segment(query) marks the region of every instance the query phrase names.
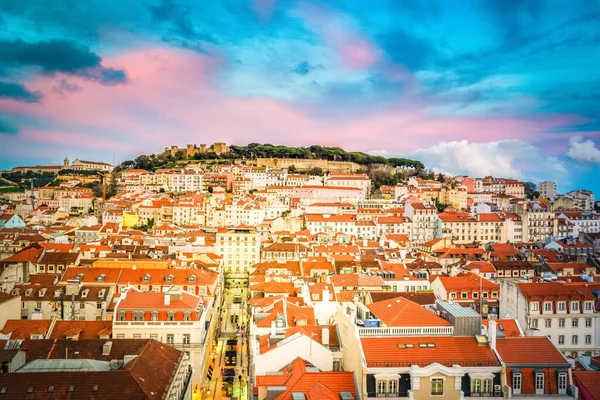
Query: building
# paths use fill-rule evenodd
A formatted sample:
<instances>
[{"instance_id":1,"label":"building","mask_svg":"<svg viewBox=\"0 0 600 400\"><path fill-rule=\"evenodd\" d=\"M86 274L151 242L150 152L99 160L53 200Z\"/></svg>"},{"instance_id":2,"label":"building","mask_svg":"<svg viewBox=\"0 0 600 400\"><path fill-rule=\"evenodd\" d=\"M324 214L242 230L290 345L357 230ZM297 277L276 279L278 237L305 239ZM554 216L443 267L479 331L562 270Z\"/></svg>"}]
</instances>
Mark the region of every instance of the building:
<instances>
[{"instance_id":1,"label":"building","mask_svg":"<svg viewBox=\"0 0 600 400\"><path fill-rule=\"evenodd\" d=\"M566 193L566 195L571 197L577 201L579 206L583 210L594 210L594 204L595 198L593 192L586 190L580 189Z\"/></svg>"},{"instance_id":2,"label":"building","mask_svg":"<svg viewBox=\"0 0 600 400\"><path fill-rule=\"evenodd\" d=\"M25 399L78 399L91 398L100 400L117 398L127 400L158 399L188 400L192 398L192 386L191 382L192 368L185 352L164 345L154 340L63 340L42 340L22 344L20 348L10 351L26 354L25 363L15 372L0 374L0 396L16 400Z\"/></svg>"},{"instance_id":3,"label":"building","mask_svg":"<svg viewBox=\"0 0 600 400\"><path fill-rule=\"evenodd\" d=\"M212 314L210 310L213 303L204 304L202 298L190 293L175 289L164 292L141 292L135 289L130 289L123 292L115 307L115 311L113 323L113 337L119 339L154 339L180 350L184 350L190 354L190 362L195 368L195 373L193 379L194 384L201 384L203 380L203 374L206 368L207 348L212 348L211 344L214 325L210 329Z\"/></svg>"},{"instance_id":4,"label":"building","mask_svg":"<svg viewBox=\"0 0 600 400\"><path fill-rule=\"evenodd\" d=\"M545 336L559 349L568 356L575 357L581 354L587 354L596 355L600 354L599 318L595 303L597 299L584 287L567 286L561 283L520 283L505 280L500 282L500 315L510 314L530 335Z\"/></svg>"},{"instance_id":5,"label":"building","mask_svg":"<svg viewBox=\"0 0 600 400\"><path fill-rule=\"evenodd\" d=\"M101 162L87 161L78 159L74 160L69 166L69 159L65 158L63 166L63 169L71 169L77 171L83 171L81 170L90 171L100 171L111 172L115 167L106 163Z\"/></svg>"},{"instance_id":6,"label":"building","mask_svg":"<svg viewBox=\"0 0 600 400\"><path fill-rule=\"evenodd\" d=\"M496 342L496 350L506 369L505 376L506 382L511 391L513 396L526 396L533 399L537 396L552 395L552 398L564 399L573 397L571 387L573 383L571 376L571 365L563 355L552 343L547 337L508 337L506 338L498 338Z\"/></svg>"},{"instance_id":7,"label":"building","mask_svg":"<svg viewBox=\"0 0 600 400\"><path fill-rule=\"evenodd\" d=\"M555 182L551 181L543 181L539 183L538 188L540 195L550 200L554 200L557 194L557 186Z\"/></svg>"},{"instance_id":8,"label":"building","mask_svg":"<svg viewBox=\"0 0 600 400\"><path fill-rule=\"evenodd\" d=\"M216 235L216 242L215 247L219 255L223 257L222 262L223 270L227 276L238 278L247 278L250 266L260 262L260 236L254 227L241 225L231 229L223 228L219 229Z\"/></svg>"}]
</instances>

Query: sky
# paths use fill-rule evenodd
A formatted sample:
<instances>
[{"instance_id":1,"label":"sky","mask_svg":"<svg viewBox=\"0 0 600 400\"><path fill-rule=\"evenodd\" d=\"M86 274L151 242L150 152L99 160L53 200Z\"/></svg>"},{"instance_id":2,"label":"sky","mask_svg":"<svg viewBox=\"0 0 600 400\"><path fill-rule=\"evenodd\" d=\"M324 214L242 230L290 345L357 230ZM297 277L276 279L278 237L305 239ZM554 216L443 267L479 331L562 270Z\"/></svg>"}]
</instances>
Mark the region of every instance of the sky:
<instances>
[{"instance_id":1,"label":"sky","mask_svg":"<svg viewBox=\"0 0 600 400\"><path fill-rule=\"evenodd\" d=\"M557 181L559 192L580 188L600 191L600 2L593 0L496 0L478 1L358 0L330 1L254 0L245 1L113 0L98 2L74 0L1 0L0 9L0 169L27 164L61 164L64 156L112 163L162 151L165 146L221 142L240 145L255 142L296 146L325 145L380 155L411 157L440 172L476 176L494 175L536 182L547 179Z\"/></svg>"}]
</instances>

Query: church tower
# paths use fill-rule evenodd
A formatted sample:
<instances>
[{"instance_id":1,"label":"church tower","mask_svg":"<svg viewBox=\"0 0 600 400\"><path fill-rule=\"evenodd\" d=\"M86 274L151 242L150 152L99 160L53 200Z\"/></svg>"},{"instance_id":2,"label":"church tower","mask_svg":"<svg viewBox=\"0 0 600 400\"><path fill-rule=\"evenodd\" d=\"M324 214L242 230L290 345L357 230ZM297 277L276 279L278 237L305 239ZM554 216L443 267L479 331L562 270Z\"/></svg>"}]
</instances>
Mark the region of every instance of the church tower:
<instances>
[{"instance_id":1,"label":"church tower","mask_svg":"<svg viewBox=\"0 0 600 400\"><path fill-rule=\"evenodd\" d=\"M70 166L70 161L67 155L64 159L63 163L63 167L64 169L68 169Z\"/></svg>"}]
</instances>

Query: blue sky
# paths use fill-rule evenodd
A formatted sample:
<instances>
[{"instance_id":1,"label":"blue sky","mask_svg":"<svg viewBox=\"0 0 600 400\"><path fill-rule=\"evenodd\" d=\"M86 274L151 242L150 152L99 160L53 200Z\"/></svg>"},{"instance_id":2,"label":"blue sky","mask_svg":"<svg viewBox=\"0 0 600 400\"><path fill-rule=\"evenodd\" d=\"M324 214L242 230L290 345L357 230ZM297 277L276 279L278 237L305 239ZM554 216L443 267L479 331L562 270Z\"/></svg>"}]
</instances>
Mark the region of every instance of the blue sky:
<instances>
[{"instance_id":1,"label":"blue sky","mask_svg":"<svg viewBox=\"0 0 600 400\"><path fill-rule=\"evenodd\" d=\"M4 0L0 6L0 168L33 163L59 163L65 156L111 162L127 159L142 153L155 153L172 144L225 142L239 144L254 142L294 145L338 145L348 150L417 158L438 171L477 176L492 174L537 182L546 178L558 181L560 192L576 188L600 190L600 67L600 4L596 1L538 1L524 0L436 2L408 1L193 1L161 0L105 2Z\"/></svg>"}]
</instances>

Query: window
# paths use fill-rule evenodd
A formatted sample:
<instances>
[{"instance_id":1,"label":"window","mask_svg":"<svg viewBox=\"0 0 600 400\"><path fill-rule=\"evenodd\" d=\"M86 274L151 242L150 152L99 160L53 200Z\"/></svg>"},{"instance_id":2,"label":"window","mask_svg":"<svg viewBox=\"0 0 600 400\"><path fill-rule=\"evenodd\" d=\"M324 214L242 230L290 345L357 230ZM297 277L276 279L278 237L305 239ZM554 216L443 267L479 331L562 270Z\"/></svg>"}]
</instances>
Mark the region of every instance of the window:
<instances>
[{"instance_id":1,"label":"window","mask_svg":"<svg viewBox=\"0 0 600 400\"><path fill-rule=\"evenodd\" d=\"M550 319L546 319L545 322L545 327L547 328L551 328L551 324L552 320Z\"/></svg>"},{"instance_id":2,"label":"window","mask_svg":"<svg viewBox=\"0 0 600 400\"><path fill-rule=\"evenodd\" d=\"M585 321L585 326L587 327L591 327L592 325L592 319L590 318L586 318Z\"/></svg>"},{"instance_id":3,"label":"window","mask_svg":"<svg viewBox=\"0 0 600 400\"><path fill-rule=\"evenodd\" d=\"M173 345L174 343L174 334L167 334L166 337L166 343L170 345Z\"/></svg>"},{"instance_id":4,"label":"window","mask_svg":"<svg viewBox=\"0 0 600 400\"><path fill-rule=\"evenodd\" d=\"M573 328L577 328L578 326L578 320L577 318L573 318L572 321L572 326Z\"/></svg>"},{"instance_id":5,"label":"window","mask_svg":"<svg viewBox=\"0 0 600 400\"><path fill-rule=\"evenodd\" d=\"M377 394L385 394L386 392L386 381L384 380L379 380L377 383Z\"/></svg>"},{"instance_id":6,"label":"window","mask_svg":"<svg viewBox=\"0 0 600 400\"><path fill-rule=\"evenodd\" d=\"M117 334L117 339L124 339L125 337L125 335L123 334Z\"/></svg>"},{"instance_id":7,"label":"window","mask_svg":"<svg viewBox=\"0 0 600 400\"><path fill-rule=\"evenodd\" d=\"M585 338L585 343L586 345L590 345L592 340L591 339L591 335L586 335Z\"/></svg>"},{"instance_id":8,"label":"window","mask_svg":"<svg viewBox=\"0 0 600 400\"><path fill-rule=\"evenodd\" d=\"M488 298L488 292L483 292L482 295L483 298Z\"/></svg>"},{"instance_id":9,"label":"window","mask_svg":"<svg viewBox=\"0 0 600 400\"><path fill-rule=\"evenodd\" d=\"M398 381L396 380L390 380L388 384L388 393L393 394L397 394L398 388Z\"/></svg>"},{"instance_id":10,"label":"window","mask_svg":"<svg viewBox=\"0 0 600 400\"><path fill-rule=\"evenodd\" d=\"M443 379L437 378L435 378L431 380L431 386L432 388L431 395L443 396Z\"/></svg>"},{"instance_id":11,"label":"window","mask_svg":"<svg viewBox=\"0 0 600 400\"><path fill-rule=\"evenodd\" d=\"M466 292L462 292L461 294L461 298L463 299L467 299L468 294Z\"/></svg>"},{"instance_id":12,"label":"window","mask_svg":"<svg viewBox=\"0 0 600 400\"><path fill-rule=\"evenodd\" d=\"M452 299L456 299L456 293L450 293L450 298Z\"/></svg>"},{"instance_id":13,"label":"window","mask_svg":"<svg viewBox=\"0 0 600 400\"><path fill-rule=\"evenodd\" d=\"M577 345L578 343L578 335L573 335L572 338L572 345Z\"/></svg>"},{"instance_id":14,"label":"window","mask_svg":"<svg viewBox=\"0 0 600 400\"><path fill-rule=\"evenodd\" d=\"M531 322L531 328L537 329L538 327L538 320L536 319L532 319Z\"/></svg>"},{"instance_id":15,"label":"window","mask_svg":"<svg viewBox=\"0 0 600 400\"><path fill-rule=\"evenodd\" d=\"M183 345L185 346L189 346L190 344L190 334L183 334Z\"/></svg>"},{"instance_id":16,"label":"window","mask_svg":"<svg viewBox=\"0 0 600 400\"><path fill-rule=\"evenodd\" d=\"M173 312L169 312L168 315L168 321L174 321L175 319L174 314Z\"/></svg>"},{"instance_id":17,"label":"window","mask_svg":"<svg viewBox=\"0 0 600 400\"><path fill-rule=\"evenodd\" d=\"M473 295L474 300L476 298L478 298L478 292L473 292L472 297Z\"/></svg>"},{"instance_id":18,"label":"window","mask_svg":"<svg viewBox=\"0 0 600 400\"><path fill-rule=\"evenodd\" d=\"M473 381L473 390L471 390L475 393L481 393L481 380L477 379Z\"/></svg>"},{"instance_id":19,"label":"window","mask_svg":"<svg viewBox=\"0 0 600 400\"><path fill-rule=\"evenodd\" d=\"M559 345L564 345L564 335L559 335L558 342Z\"/></svg>"},{"instance_id":20,"label":"window","mask_svg":"<svg viewBox=\"0 0 600 400\"><path fill-rule=\"evenodd\" d=\"M153 311L151 316L151 320L154 321L158 321L158 312L154 311Z\"/></svg>"},{"instance_id":21,"label":"window","mask_svg":"<svg viewBox=\"0 0 600 400\"><path fill-rule=\"evenodd\" d=\"M543 394L544 392L544 374L542 373L536 373L535 378L535 384L536 394Z\"/></svg>"},{"instance_id":22,"label":"window","mask_svg":"<svg viewBox=\"0 0 600 400\"><path fill-rule=\"evenodd\" d=\"M531 305L531 310L534 311L538 311L539 309L539 304L537 302L533 302Z\"/></svg>"},{"instance_id":23,"label":"window","mask_svg":"<svg viewBox=\"0 0 600 400\"><path fill-rule=\"evenodd\" d=\"M102 303L97 303L97 309L102 309L103 307L102 308Z\"/></svg>"},{"instance_id":24,"label":"window","mask_svg":"<svg viewBox=\"0 0 600 400\"><path fill-rule=\"evenodd\" d=\"M564 302L559 302L558 305L558 310L561 311L565 311L566 309L566 303Z\"/></svg>"},{"instance_id":25,"label":"window","mask_svg":"<svg viewBox=\"0 0 600 400\"><path fill-rule=\"evenodd\" d=\"M118 316L118 320L121 321L125 321L125 312L119 312Z\"/></svg>"},{"instance_id":26,"label":"window","mask_svg":"<svg viewBox=\"0 0 600 400\"><path fill-rule=\"evenodd\" d=\"M567 374L563 372L562 372L558 374L558 394L566 394L567 390Z\"/></svg>"},{"instance_id":27,"label":"window","mask_svg":"<svg viewBox=\"0 0 600 400\"><path fill-rule=\"evenodd\" d=\"M588 301L586 301L585 304L585 310L587 311L591 311L593 308L593 303Z\"/></svg>"},{"instance_id":28,"label":"window","mask_svg":"<svg viewBox=\"0 0 600 400\"><path fill-rule=\"evenodd\" d=\"M571 312L575 311L579 311L579 303L577 302L572 302L571 305Z\"/></svg>"},{"instance_id":29,"label":"window","mask_svg":"<svg viewBox=\"0 0 600 400\"><path fill-rule=\"evenodd\" d=\"M552 303L550 302L545 302L544 305L544 311L552 311Z\"/></svg>"},{"instance_id":30,"label":"window","mask_svg":"<svg viewBox=\"0 0 600 400\"><path fill-rule=\"evenodd\" d=\"M492 389L491 391L492 385L492 381L488 379L487 379L483 381L484 385L483 392L486 393L491 393Z\"/></svg>"},{"instance_id":31,"label":"window","mask_svg":"<svg viewBox=\"0 0 600 400\"><path fill-rule=\"evenodd\" d=\"M141 339L141 334L133 334L133 339Z\"/></svg>"},{"instance_id":32,"label":"window","mask_svg":"<svg viewBox=\"0 0 600 400\"><path fill-rule=\"evenodd\" d=\"M158 339L158 335L156 334L150 334L149 337L151 339L157 340Z\"/></svg>"},{"instance_id":33,"label":"window","mask_svg":"<svg viewBox=\"0 0 600 400\"><path fill-rule=\"evenodd\" d=\"M559 320L559 328L564 328L565 326L565 320L566 319L562 318L560 319Z\"/></svg>"}]
</instances>

